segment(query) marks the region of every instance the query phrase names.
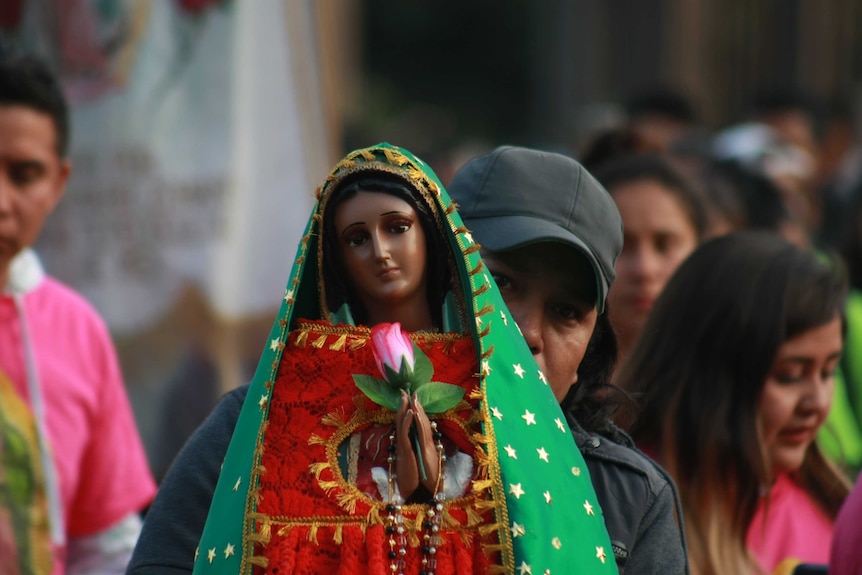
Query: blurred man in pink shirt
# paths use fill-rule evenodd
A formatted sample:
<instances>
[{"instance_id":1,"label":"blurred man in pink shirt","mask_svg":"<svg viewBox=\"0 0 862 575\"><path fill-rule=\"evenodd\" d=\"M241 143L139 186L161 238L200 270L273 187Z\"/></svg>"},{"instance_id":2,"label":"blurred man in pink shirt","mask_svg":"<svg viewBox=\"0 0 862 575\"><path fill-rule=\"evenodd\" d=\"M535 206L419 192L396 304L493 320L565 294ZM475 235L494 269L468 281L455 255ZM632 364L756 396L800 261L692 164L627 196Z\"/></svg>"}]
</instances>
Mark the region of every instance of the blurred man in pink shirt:
<instances>
[{"instance_id":1,"label":"blurred man in pink shirt","mask_svg":"<svg viewBox=\"0 0 862 575\"><path fill-rule=\"evenodd\" d=\"M127 397L114 347L103 320L79 294L45 274L30 246L37 240L45 220L62 196L72 167L66 157L68 146L68 111L57 81L44 65L35 59L0 57L0 550L16 550L0 554L0 573L93 574L123 573L141 527L140 513L154 497L155 487Z\"/></svg>"}]
</instances>

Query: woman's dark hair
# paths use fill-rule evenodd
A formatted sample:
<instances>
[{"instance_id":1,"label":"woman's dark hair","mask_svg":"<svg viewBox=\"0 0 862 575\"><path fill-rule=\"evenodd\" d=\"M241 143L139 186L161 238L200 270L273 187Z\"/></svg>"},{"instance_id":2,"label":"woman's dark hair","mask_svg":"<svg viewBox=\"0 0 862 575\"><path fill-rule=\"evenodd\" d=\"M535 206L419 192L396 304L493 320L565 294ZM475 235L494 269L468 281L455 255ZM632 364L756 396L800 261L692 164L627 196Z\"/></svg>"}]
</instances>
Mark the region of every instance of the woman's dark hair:
<instances>
[{"instance_id":1,"label":"woman's dark hair","mask_svg":"<svg viewBox=\"0 0 862 575\"><path fill-rule=\"evenodd\" d=\"M655 450L661 463L670 471L680 488L694 561L724 556L728 546L743 549L745 532L755 511L761 487L771 480L759 440L757 419L758 401L782 342L843 315L847 281L839 267L825 263L774 234L746 231L714 239L702 244L677 270L658 298L641 336L617 381L626 390L643 396L642 410L631 432L638 445ZM835 516L848 488L813 442L796 477L828 514ZM723 543L714 546L716 529L724 534Z\"/></svg>"},{"instance_id":2,"label":"woman's dark hair","mask_svg":"<svg viewBox=\"0 0 862 575\"><path fill-rule=\"evenodd\" d=\"M582 360L578 369L578 380L576 385L572 386L561 404L562 408L573 416L578 423L588 432L599 433L614 439L618 430L611 422L611 417L621 405L630 401L629 396L621 389L610 383L617 359L618 350L616 336L610 322L607 311L597 317L596 324Z\"/></svg>"},{"instance_id":3,"label":"woman's dark hair","mask_svg":"<svg viewBox=\"0 0 862 575\"><path fill-rule=\"evenodd\" d=\"M758 173L736 160L720 160L712 162L708 169L712 177L735 190L737 196L742 205L743 217L743 225L745 229L769 231L779 233L785 224L791 222L791 215L783 200L780 189L766 176Z\"/></svg>"},{"instance_id":4,"label":"woman's dark hair","mask_svg":"<svg viewBox=\"0 0 862 575\"><path fill-rule=\"evenodd\" d=\"M627 114L630 120L636 120L645 116L658 116L682 123L692 123L697 121L697 114L690 100L681 92L668 86L652 86L641 90L627 98L624 105Z\"/></svg>"},{"instance_id":5,"label":"woman's dark hair","mask_svg":"<svg viewBox=\"0 0 862 575\"><path fill-rule=\"evenodd\" d=\"M656 153L660 150L646 140L630 127L607 129L596 133L581 151L579 161L590 173L594 173L602 166L622 158L637 154Z\"/></svg>"},{"instance_id":6,"label":"woman's dark hair","mask_svg":"<svg viewBox=\"0 0 862 575\"><path fill-rule=\"evenodd\" d=\"M702 239L708 230L708 212L707 201L701 189L677 168L666 157L656 154L637 154L621 157L603 164L594 172L594 176L608 191L613 197L615 188L621 185L645 180L657 182L669 190L679 202L695 230L698 240Z\"/></svg>"},{"instance_id":7,"label":"woman's dark hair","mask_svg":"<svg viewBox=\"0 0 862 575\"><path fill-rule=\"evenodd\" d=\"M346 302L349 306L354 319L358 324L367 324L367 311L359 299L344 270L338 235L335 229L335 214L340 203L352 197L358 192L371 192L388 194L407 202L416 212L424 233L426 245L426 263L427 299L432 319L436 328L442 328L442 307L447 293L451 288L451 270L449 258L450 250L429 206L418 191L405 180L396 175L383 172L364 172L347 177L332 190L326 206L322 224L323 242L323 275L327 305L331 311L336 311Z\"/></svg>"},{"instance_id":8,"label":"woman's dark hair","mask_svg":"<svg viewBox=\"0 0 862 575\"><path fill-rule=\"evenodd\" d=\"M850 282L854 289L862 290L862 178L853 189L853 197L843 206L844 210L841 217L844 221L843 230L841 234L840 247L841 252L848 266Z\"/></svg>"},{"instance_id":9,"label":"woman's dark hair","mask_svg":"<svg viewBox=\"0 0 862 575\"><path fill-rule=\"evenodd\" d=\"M745 202L740 187L725 173L722 164L711 159L707 159L700 163L698 170L698 178L708 199L710 223L713 236L753 228L748 227L748 207Z\"/></svg>"}]
</instances>

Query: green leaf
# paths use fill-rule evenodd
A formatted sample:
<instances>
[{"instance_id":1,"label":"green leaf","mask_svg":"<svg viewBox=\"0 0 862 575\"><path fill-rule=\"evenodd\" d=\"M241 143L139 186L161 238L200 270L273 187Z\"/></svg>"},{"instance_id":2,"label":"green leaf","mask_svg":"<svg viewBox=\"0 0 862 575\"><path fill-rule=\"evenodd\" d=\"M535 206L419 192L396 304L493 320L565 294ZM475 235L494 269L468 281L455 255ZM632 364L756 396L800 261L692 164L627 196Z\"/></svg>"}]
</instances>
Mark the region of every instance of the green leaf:
<instances>
[{"instance_id":1,"label":"green leaf","mask_svg":"<svg viewBox=\"0 0 862 575\"><path fill-rule=\"evenodd\" d=\"M385 381L389 382L390 385L398 389L403 389L409 392L410 390L410 386L406 376L403 376L404 370L404 363L402 363L401 371L397 372L388 365L384 364L384 368L386 372Z\"/></svg>"},{"instance_id":2,"label":"green leaf","mask_svg":"<svg viewBox=\"0 0 862 575\"><path fill-rule=\"evenodd\" d=\"M353 374L353 378L356 385L368 398L375 403L393 411L398 411L401 401L401 394L399 389L385 380L368 375L358 374Z\"/></svg>"},{"instance_id":3,"label":"green leaf","mask_svg":"<svg viewBox=\"0 0 862 575\"><path fill-rule=\"evenodd\" d=\"M411 387L413 392L417 391L419 387L432 381L434 370L432 363L422 349L415 343L415 342L413 343L414 359L414 366L412 374L409 379L412 385Z\"/></svg>"},{"instance_id":4,"label":"green leaf","mask_svg":"<svg viewBox=\"0 0 862 575\"><path fill-rule=\"evenodd\" d=\"M465 390L459 386L440 382L430 382L421 386L416 390L415 394L425 411L430 414L435 414L442 413L454 407L463 397Z\"/></svg>"},{"instance_id":5,"label":"green leaf","mask_svg":"<svg viewBox=\"0 0 862 575\"><path fill-rule=\"evenodd\" d=\"M404 388L408 393L408 394L412 393L413 387L411 380L411 374L409 366L407 361L402 361L399 371L397 375L397 381L400 387Z\"/></svg>"}]
</instances>

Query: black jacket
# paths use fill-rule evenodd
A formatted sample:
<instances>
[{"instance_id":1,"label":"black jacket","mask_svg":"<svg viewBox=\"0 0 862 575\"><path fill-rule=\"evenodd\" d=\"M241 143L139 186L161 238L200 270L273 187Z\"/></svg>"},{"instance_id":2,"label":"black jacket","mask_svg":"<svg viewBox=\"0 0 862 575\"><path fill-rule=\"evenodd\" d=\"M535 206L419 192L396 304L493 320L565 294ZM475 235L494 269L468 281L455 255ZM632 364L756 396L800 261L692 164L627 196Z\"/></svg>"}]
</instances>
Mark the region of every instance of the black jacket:
<instances>
[{"instance_id":1,"label":"black jacket","mask_svg":"<svg viewBox=\"0 0 862 575\"><path fill-rule=\"evenodd\" d=\"M651 459L636 449L631 439L619 429L612 427L603 435L589 433L583 429L570 413L566 413L567 421L590 472L592 482L602 509L620 573L635 575L661 574L668 575L689 573L686 546L679 499L675 485L667 473Z\"/></svg>"}]
</instances>

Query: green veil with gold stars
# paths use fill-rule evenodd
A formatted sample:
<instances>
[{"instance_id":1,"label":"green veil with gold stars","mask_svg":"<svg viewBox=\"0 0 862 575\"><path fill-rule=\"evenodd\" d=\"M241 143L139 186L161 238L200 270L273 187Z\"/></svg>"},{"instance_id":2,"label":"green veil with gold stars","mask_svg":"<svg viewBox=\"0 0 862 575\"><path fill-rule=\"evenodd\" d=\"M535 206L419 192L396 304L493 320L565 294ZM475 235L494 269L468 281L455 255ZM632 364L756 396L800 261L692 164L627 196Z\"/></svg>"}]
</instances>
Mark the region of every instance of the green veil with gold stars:
<instances>
[{"instance_id":1,"label":"green veil with gold stars","mask_svg":"<svg viewBox=\"0 0 862 575\"><path fill-rule=\"evenodd\" d=\"M511 574L617 573L610 542L586 465L575 444L558 403L539 369L480 258L479 249L458 215L456 207L429 166L404 149L384 143L352 152L337 164L317 193L318 199L300 244L278 315L261 358L228 449L195 559L194 574L250 574L254 568L256 493L262 445L269 417L269 401L289 331L298 318L328 319L320 295L319 247L324 199L344 177L359 172L386 172L402 178L434 206L454 258L453 290L458 290L470 319L463 328L472 338L480 367L479 406L484 449L490 461L489 486L495 502L493 530L499 540L499 564L490 571Z\"/></svg>"}]
</instances>

